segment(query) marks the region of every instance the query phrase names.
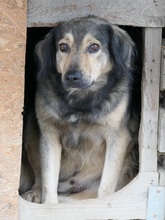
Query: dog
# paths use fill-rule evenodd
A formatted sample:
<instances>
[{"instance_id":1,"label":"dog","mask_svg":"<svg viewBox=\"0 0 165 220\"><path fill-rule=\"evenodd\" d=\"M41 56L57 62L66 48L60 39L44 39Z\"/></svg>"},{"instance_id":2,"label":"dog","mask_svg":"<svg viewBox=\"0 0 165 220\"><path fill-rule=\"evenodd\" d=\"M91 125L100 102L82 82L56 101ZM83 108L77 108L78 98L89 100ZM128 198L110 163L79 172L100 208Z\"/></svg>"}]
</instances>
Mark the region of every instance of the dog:
<instances>
[{"instance_id":1,"label":"dog","mask_svg":"<svg viewBox=\"0 0 165 220\"><path fill-rule=\"evenodd\" d=\"M76 18L69 21L60 23L50 30L44 39L37 44L36 49L37 60L39 68L37 75L37 88L35 102L35 108L30 111L24 134L24 143L27 156L26 158L27 162L23 162L20 187L20 193L24 199L32 202L41 203L47 203L70 202L77 200L93 198L102 198L117 191L126 185L137 173L138 168L137 161L137 146L138 120L135 113L134 100L135 98L132 93L135 51L135 44L127 33L117 26L101 18L93 16Z\"/></svg>"}]
</instances>

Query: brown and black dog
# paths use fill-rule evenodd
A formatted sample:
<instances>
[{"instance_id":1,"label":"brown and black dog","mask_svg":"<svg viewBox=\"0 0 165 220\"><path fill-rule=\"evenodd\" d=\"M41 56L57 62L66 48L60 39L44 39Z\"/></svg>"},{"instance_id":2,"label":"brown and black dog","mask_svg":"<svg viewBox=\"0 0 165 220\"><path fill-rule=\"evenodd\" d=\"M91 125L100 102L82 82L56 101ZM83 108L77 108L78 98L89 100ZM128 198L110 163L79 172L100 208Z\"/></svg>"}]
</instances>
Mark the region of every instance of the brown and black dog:
<instances>
[{"instance_id":1,"label":"brown and black dog","mask_svg":"<svg viewBox=\"0 0 165 220\"><path fill-rule=\"evenodd\" d=\"M27 179L24 170L22 172L20 192L25 200L41 203L46 203L69 202L76 199L99 198L106 196L116 191L121 188L133 178L137 170L135 156L136 158L136 152L135 148L137 140L138 126L132 105L133 96L131 92L133 79L132 75L134 64L133 60L135 52L134 43L125 31L101 18L90 16L86 17L73 19L67 22L61 22L48 33L44 40L38 43L36 50L39 64L39 68L37 78L37 88L35 106L35 110L30 113L25 132L24 142L30 164L34 173L34 177L30 184L32 185L31 189L27 191L26 183Z\"/></svg>"}]
</instances>

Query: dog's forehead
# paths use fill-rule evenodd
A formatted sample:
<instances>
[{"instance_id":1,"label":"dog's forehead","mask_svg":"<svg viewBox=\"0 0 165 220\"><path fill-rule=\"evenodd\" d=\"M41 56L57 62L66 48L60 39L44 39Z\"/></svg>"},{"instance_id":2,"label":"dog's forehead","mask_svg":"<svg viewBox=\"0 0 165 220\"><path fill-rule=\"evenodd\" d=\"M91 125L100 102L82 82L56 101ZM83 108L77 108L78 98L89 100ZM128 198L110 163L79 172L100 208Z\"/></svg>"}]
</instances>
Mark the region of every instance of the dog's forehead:
<instances>
[{"instance_id":1,"label":"dog's forehead","mask_svg":"<svg viewBox=\"0 0 165 220\"><path fill-rule=\"evenodd\" d=\"M68 22L64 22L61 26L60 30L61 32L60 37L61 39L64 38L72 42L72 41L81 42L86 36L90 36L97 39L101 41L101 40L103 37L103 31L107 32L106 31L104 27L108 23L103 20L97 19L91 18L93 19L87 18L78 18L80 19L75 19L71 20ZM104 34L104 38L106 36L105 32Z\"/></svg>"}]
</instances>

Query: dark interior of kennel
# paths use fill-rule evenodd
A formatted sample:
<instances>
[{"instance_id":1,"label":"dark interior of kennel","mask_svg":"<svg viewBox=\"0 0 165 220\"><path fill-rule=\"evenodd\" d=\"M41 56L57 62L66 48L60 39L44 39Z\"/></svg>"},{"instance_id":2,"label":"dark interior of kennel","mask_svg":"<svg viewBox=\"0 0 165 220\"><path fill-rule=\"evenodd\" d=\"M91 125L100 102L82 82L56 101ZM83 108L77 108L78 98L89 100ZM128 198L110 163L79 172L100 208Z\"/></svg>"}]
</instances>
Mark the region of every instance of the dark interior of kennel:
<instances>
[{"instance_id":1,"label":"dark interior of kennel","mask_svg":"<svg viewBox=\"0 0 165 220\"><path fill-rule=\"evenodd\" d=\"M38 42L39 41L43 39L45 35L49 32L51 28L49 27L37 27L33 28L28 28L27 31L27 37L26 52L25 73L25 91L24 106L23 119L24 123L24 127L25 129L28 114L29 110L34 107L35 97L36 84L36 80L37 66L35 56L35 47ZM142 53L143 49L142 40L143 36L142 32L142 28L129 26L121 26L121 28L125 29L129 34L133 40L135 42L137 51L136 54L134 73L133 77L134 79L133 92L134 100L136 104L139 108L139 113L140 115L141 99L141 83L142 63L143 55ZM23 159L25 158L26 160L26 154L23 148Z\"/></svg>"}]
</instances>

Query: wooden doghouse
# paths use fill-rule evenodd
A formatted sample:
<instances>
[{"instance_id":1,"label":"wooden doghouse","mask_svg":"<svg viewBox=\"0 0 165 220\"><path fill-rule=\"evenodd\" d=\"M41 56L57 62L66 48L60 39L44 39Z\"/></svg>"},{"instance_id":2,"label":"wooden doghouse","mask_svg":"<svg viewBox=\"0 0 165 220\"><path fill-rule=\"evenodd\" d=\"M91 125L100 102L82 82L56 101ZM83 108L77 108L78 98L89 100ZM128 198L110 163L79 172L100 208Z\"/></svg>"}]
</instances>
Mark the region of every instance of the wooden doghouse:
<instances>
[{"instance_id":1,"label":"wooden doghouse","mask_svg":"<svg viewBox=\"0 0 165 220\"><path fill-rule=\"evenodd\" d=\"M162 45L162 57L161 59L162 29L165 25L165 0L139 0L135 1L127 0L116 1L110 0L67 0L28 0L1 0L0 3L0 107L0 220L14 220L18 219L23 220L64 220L116 219L130 219L165 220L165 171L157 166L158 154L165 154L165 110L163 107L159 108L159 96L160 90L165 91L165 49ZM115 24L142 27L143 31L143 59L142 82L142 109L139 136L140 170L138 176L129 184L121 190L103 199L99 199L83 201L71 204L60 204L54 205L34 204L23 200L18 194L21 159L22 131L22 114L24 103L24 69L25 63L26 29L28 23L28 27L50 27L61 20L65 20L75 17L88 15L91 14L103 17Z\"/></svg>"}]
</instances>

